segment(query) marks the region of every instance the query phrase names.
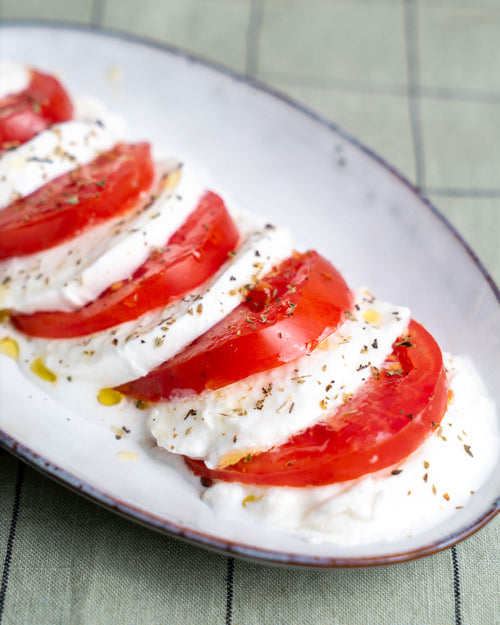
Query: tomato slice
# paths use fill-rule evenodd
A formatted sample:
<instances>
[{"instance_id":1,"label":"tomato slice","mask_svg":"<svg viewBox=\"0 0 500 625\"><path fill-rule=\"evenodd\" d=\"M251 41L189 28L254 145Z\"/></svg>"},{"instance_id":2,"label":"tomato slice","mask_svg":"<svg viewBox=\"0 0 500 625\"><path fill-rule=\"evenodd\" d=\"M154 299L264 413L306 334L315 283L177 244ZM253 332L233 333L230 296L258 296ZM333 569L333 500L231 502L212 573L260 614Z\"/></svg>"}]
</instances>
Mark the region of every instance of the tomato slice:
<instances>
[{"instance_id":1,"label":"tomato slice","mask_svg":"<svg viewBox=\"0 0 500 625\"><path fill-rule=\"evenodd\" d=\"M239 233L222 200L217 194L207 192L182 226L171 237L163 250L155 250L148 259L129 279L111 286L98 298L76 312L44 312L27 315L12 315L11 320L17 328L28 335L49 338L66 338L87 335L137 318L144 313L166 305L188 293L211 277L228 258L228 254L238 245Z\"/></svg>"},{"instance_id":2,"label":"tomato slice","mask_svg":"<svg viewBox=\"0 0 500 625\"><path fill-rule=\"evenodd\" d=\"M48 183L28 196L18 199L0 212L0 260L16 256L28 255L55 246L80 234L91 227L108 219L125 213L137 203L142 193L148 190L153 181L154 171L149 144L142 143L134 145L119 144L109 151L103 153L89 164L80 167Z\"/></svg>"},{"instance_id":3,"label":"tomato slice","mask_svg":"<svg viewBox=\"0 0 500 625\"><path fill-rule=\"evenodd\" d=\"M205 478L262 485L304 487L322 485L356 479L362 476L396 464L412 453L437 426L446 411L448 394L447 383L440 350L433 338L424 328L412 320L409 326L408 335L395 342L393 354L386 362L377 379L371 378L353 399L330 415L326 421L313 426L294 436L282 445L268 451L249 456L235 464L220 470L209 470L202 461L186 458L187 463L195 473Z\"/></svg>"},{"instance_id":4,"label":"tomato slice","mask_svg":"<svg viewBox=\"0 0 500 625\"><path fill-rule=\"evenodd\" d=\"M32 70L30 83L26 89L18 93L8 95L0 100L0 151L12 148L27 141L53 123L62 122L70 120L73 113L73 108L70 98L57 79L51 76Z\"/></svg>"},{"instance_id":5,"label":"tomato slice","mask_svg":"<svg viewBox=\"0 0 500 625\"><path fill-rule=\"evenodd\" d=\"M143 377L118 387L121 393L149 401L167 400L176 392L183 390L199 393L206 389L217 389L255 373L279 366L311 351L320 342L334 331L345 318L345 313L352 305L352 296L342 277L328 261L315 252L297 254L283 262L250 290L247 299L221 321L168 361Z\"/></svg>"}]
</instances>

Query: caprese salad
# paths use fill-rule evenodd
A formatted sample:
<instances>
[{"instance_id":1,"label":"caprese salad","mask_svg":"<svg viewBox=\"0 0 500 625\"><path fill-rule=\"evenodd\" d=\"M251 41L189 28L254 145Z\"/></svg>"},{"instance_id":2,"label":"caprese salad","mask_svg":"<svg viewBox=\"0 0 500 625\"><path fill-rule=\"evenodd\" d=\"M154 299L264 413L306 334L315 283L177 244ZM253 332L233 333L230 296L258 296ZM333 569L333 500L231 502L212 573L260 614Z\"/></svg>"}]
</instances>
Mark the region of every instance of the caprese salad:
<instances>
[{"instance_id":1,"label":"caprese salad","mask_svg":"<svg viewBox=\"0 0 500 625\"><path fill-rule=\"evenodd\" d=\"M238 509L315 540L367 541L391 534L388 518L396 516L395 531L410 535L423 517L433 521L461 506L487 475L497 451L494 442L494 411L476 376L458 358L444 357L432 335L411 317L409 309L379 301L367 289L351 289L331 263L317 252L295 250L289 232L228 206L222 195L211 190L195 166L174 159L156 162L149 143L128 143L105 115L82 114L56 78L17 64L1 63L0 76L0 351L17 359L26 375L66 403L86 401L85 413L99 413L106 425L122 423L121 436L126 437L135 426L153 436L157 446L184 460L190 471L200 479L202 499L224 514ZM482 402L481 423L471 421L470 411Z\"/></svg>"}]
</instances>

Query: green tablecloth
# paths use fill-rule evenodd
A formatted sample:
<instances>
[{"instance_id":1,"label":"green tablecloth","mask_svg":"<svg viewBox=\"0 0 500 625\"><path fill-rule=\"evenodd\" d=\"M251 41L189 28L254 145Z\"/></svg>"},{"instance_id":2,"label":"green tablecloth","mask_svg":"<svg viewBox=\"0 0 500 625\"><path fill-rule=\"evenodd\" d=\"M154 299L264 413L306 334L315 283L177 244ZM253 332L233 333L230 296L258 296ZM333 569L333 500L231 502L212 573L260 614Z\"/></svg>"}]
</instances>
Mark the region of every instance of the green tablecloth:
<instances>
[{"instance_id":1,"label":"green tablecloth","mask_svg":"<svg viewBox=\"0 0 500 625\"><path fill-rule=\"evenodd\" d=\"M182 47L266 82L343 126L390 161L429 196L474 249L496 281L500 281L500 54L500 3L496 0L147 0L82 0L76 3L59 0L0 0L0 18L67 20L92 26L118 29ZM270 568L221 556L148 531L101 509L26 467L6 452L0 451L0 624L68 624L221 623L383 625L486 625L500 623L500 520L496 520L473 537L447 551L410 563L363 570L306 571Z\"/></svg>"}]
</instances>

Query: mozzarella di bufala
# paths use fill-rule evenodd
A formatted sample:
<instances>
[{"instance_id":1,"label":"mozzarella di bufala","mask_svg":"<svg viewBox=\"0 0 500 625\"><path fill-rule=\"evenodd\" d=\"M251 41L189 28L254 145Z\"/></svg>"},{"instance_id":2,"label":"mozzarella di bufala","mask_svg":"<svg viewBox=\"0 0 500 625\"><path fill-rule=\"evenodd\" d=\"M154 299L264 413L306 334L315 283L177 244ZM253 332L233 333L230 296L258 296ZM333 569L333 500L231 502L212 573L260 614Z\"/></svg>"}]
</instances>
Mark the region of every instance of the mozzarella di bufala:
<instances>
[{"instance_id":1,"label":"mozzarella di bufala","mask_svg":"<svg viewBox=\"0 0 500 625\"><path fill-rule=\"evenodd\" d=\"M173 158L157 163L150 143L128 143L124 123L100 104L73 99L52 75L5 61L0 66L0 353L15 359L27 378L69 408L107 427L116 437L155 438L159 463L176 459L175 465L188 476L198 476L200 498L219 515L242 515L310 540L351 544L404 538L425 530L463 507L490 472L497 453L493 406L469 361L442 353L432 336L412 318L407 308L380 301L367 288L350 288L331 263L315 251L296 250L289 232L230 205L195 164Z\"/></svg>"}]
</instances>

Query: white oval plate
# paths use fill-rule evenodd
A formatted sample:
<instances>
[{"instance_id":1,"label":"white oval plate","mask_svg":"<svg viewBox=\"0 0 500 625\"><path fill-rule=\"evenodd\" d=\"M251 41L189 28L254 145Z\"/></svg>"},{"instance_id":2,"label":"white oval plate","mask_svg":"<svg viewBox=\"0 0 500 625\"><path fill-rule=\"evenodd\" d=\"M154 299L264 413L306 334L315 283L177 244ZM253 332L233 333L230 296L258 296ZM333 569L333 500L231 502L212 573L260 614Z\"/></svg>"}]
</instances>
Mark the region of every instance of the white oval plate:
<instances>
[{"instance_id":1,"label":"white oval plate","mask_svg":"<svg viewBox=\"0 0 500 625\"><path fill-rule=\"evenodd\" d=\"M351 285L368 285L380 298L410 306L416 319L424 323L448 352L470 355L499 405L500 388L497 382L500 347L500 314L498 289L446 221L412 187L380 159L344 133L283 98L230 73L178 51L118 35L60 26L0 24L0 57L21 61L59 74L73 94L92 94L123 115L137 137L152 140L157 155L187 155L206 165L213 179L237 203L291 229L300 245L318 249L336 265ZM360 566L408 560L445 548L480 528L499 511L500 465L467 507L433 530L402 542L346 547L310 544L247 522L224 522L201 503L193 485L131 441L125 448L138 454L138 461L126 464L115 455L125 447L110 431L81 418L51 401L22 377L13 362L0 357L0 442L20 457L66 485L129 518L159 530L223 552L277 564L316 566Z\"/></svg>"}]
</instances>

